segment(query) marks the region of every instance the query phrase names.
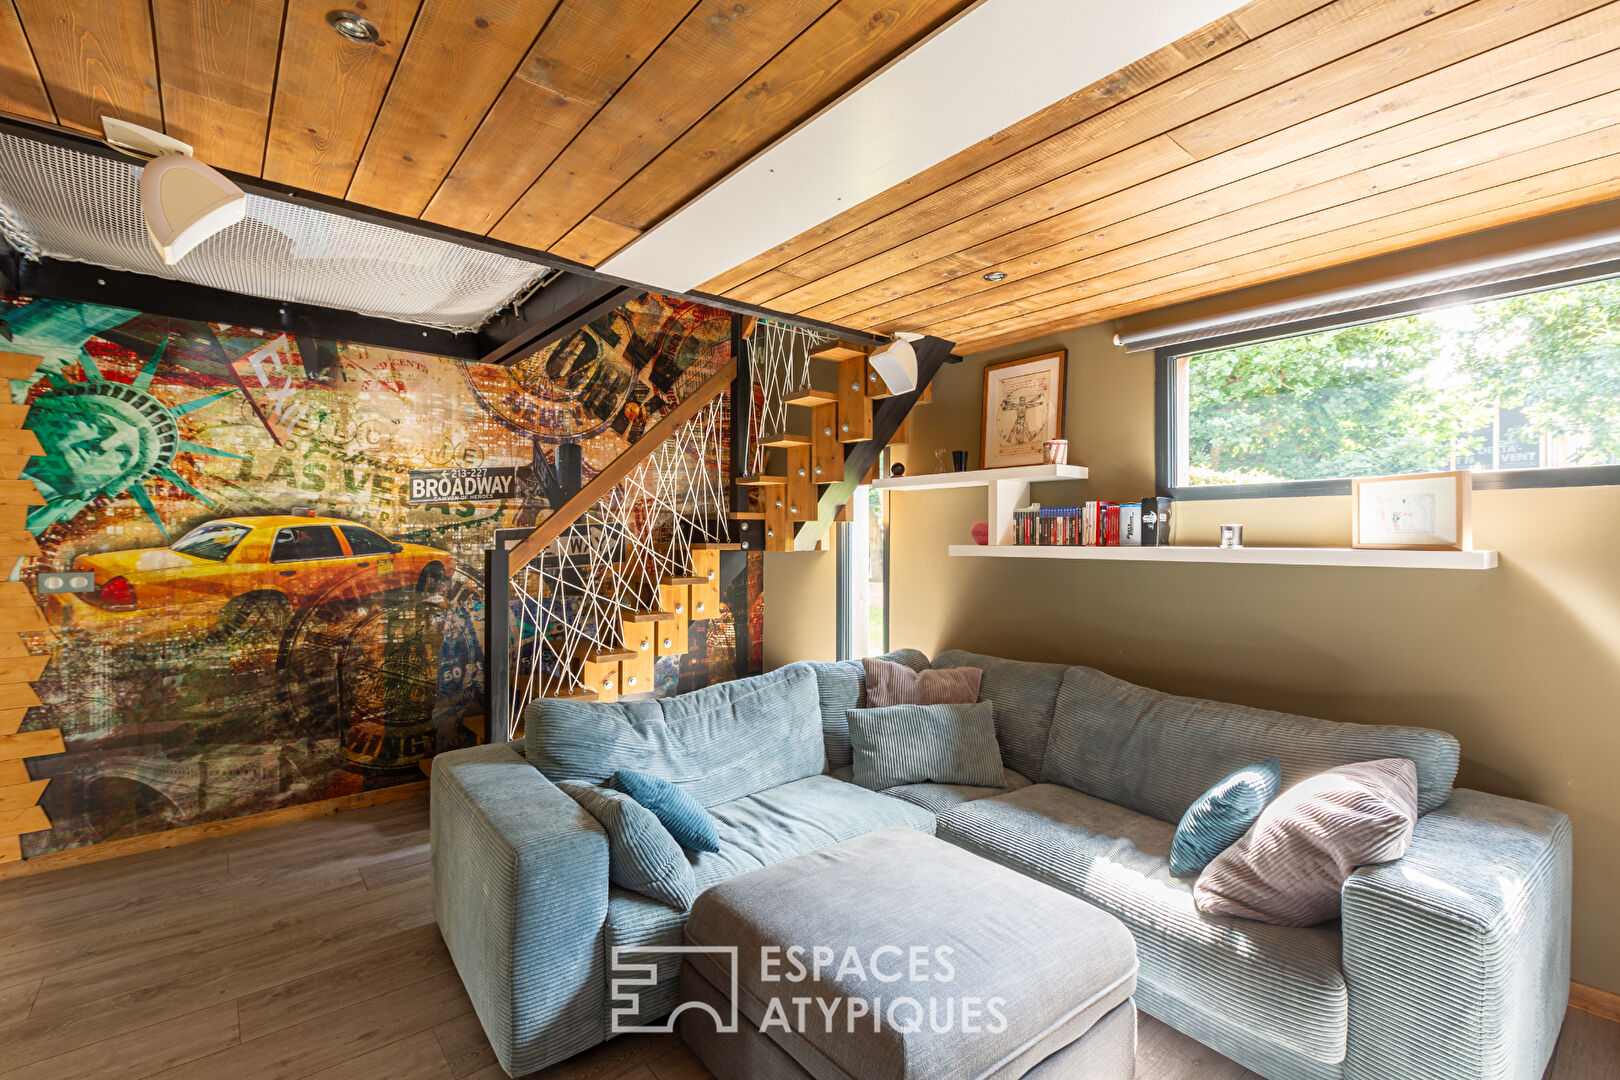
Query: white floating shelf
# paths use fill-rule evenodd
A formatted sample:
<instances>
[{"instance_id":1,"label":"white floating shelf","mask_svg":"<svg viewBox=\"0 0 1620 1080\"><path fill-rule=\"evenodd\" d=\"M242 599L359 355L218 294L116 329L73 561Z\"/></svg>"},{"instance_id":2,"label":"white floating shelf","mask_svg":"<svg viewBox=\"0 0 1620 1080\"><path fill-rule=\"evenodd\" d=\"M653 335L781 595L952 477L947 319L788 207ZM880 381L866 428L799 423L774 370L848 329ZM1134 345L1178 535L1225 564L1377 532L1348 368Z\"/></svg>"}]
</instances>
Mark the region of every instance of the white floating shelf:
<instances>
[{"instance_id":1,"label":"white floating shelf","mask_svg":"<svg viewBox=\"0 0 1620 1080\"><path fill-rule=\"evenodd\" d=\"M1043 481L1087 479L1088 471L1083 465L1037 465L970 471L911 475L879 479L872 485L879 490L931 490L952 488L987 487L993 482L1015 482L1024 484Z\"/></svg>"},{"instance_id":2,"label":"white floating shelf","mask_svg":"<svg viewBox=\"0 0 1620 1080\"><path fill-rule=\"evenodd\" d=\"M1111 561L1178 562L1345 567L1412 568L1452 570L1486 570L1498 567L1498 553L1494 550L1442 551L1288 547L1247 547L1231 549L1197 546L1115 547L990 545L950 545L950 556Z\"/></svg>"}]
</instances>

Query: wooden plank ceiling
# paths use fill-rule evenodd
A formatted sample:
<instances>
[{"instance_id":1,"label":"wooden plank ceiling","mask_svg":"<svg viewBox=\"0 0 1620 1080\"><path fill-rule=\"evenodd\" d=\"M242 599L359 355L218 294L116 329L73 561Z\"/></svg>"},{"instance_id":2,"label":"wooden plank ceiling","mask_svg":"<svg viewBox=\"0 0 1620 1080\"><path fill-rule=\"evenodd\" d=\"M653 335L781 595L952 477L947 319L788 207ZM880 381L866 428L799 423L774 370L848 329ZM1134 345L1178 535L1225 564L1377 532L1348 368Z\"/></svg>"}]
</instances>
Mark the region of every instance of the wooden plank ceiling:
<instances>
[{"instance_id":1,"label":"wooden plank ceiling","mask_svg":"<svg viewBox=\"0 0 1620 1080\"><path fill-rule=\"evenodd\" d=\"M701 286L707 292L863 329L936 333L970 350L1015 342L1617 196L1620 177L1620 0L1259 0ZM336 0L0 0L0 109L98 133L103 112L170 131L216 165L597 264L969 6L969 0L702 2L686 0L351 0L383 33L379 45L350 44L324 23ZM1013 73L981 72L987 94Z\"/></svg>"},{"instance_id":2,"label":"wooden plank ceiling","mask_svg":"<svg viewBox=\"0 0 1620 1080\"><path fill-rule=\"evenodd\" d=\"M194 145L199 157L217 166L596 264L971 5L972 0L755 0L169 0L0 0L0 110L101 135L102 114L163 130ZM380 28L376 44L348 42L325 23L332 9L357 10Z\"/></svg>"},{"instance_id":3,"label":"wooden plank ceiling","mask_svg":"<svg viewBox=\"0 0 1620 1080\"><path fill-rule=\"evenodd\" d=\"M1603 200L1620 192L1620 3L1585 0L1256 0L1220 21L701 286L706 291L863 329L920 331L945 337L967 352L1004 345Z\"/></svg>"}]
</instances>

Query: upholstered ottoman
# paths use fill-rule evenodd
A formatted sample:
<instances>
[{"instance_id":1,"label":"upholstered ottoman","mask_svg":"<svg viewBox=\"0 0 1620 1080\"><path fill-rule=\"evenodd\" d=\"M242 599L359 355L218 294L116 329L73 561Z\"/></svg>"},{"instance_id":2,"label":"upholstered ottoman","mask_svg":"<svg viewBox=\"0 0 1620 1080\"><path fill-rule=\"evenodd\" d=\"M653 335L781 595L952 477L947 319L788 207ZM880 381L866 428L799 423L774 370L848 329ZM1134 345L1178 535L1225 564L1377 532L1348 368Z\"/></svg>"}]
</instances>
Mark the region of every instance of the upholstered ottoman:
<instances>
[{"instance_id":1,"label":"upholstered ottoman","mask_svg":"<svg viewBox=\"0 0 1620 1080\"><path fill-rule=\"evenodd\" d=\"M682 1037L719 1080L1019 1080L1127 1080L1134 1075L1136 954L1132 936L1121 923L1095 906L912 829L892 827L735 877L704 891L689 914L677 1026Z\"/></svg>"}]
</instances>

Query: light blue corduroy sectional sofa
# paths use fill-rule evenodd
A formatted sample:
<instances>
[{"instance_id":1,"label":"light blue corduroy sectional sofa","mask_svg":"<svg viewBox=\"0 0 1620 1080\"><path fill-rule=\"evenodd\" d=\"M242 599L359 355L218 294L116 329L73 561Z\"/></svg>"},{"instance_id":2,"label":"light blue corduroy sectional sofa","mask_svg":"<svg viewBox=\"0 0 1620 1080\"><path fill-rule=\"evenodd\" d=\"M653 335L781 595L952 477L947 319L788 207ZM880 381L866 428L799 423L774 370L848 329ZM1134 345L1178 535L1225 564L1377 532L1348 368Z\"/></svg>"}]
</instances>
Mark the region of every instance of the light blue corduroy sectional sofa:
<instances>
[{"instance_id":1,"label":"light blue corduroy sectional sofa","mask_svg":"<svg viewBox=\"0 0 1620 1080\"><path fill-rule=\"evenodd\" d=\"M693 857L699 889L743 872L888 826L910 825L1078 896L1117 916L1136 937L1140 963L1136 1000L1142 1009L1271 1080L1346 1078L1537 1078L1547 1063L1567 1004L1571 849L1570 822L1556 809L1452 787L1458 761L1456 740L1432 730L1336 723L1162 694L1083 667L1030 663L952 651L931 665L982 667L981 700L992 701L1006 775L1004 789L915 784L878 793L848 783L851 754L845 711L864 702L860 663L802 664L675 698L627 703L618 715L564 701L532 705L526 745L491 745L440 755L432 773L432 883L439 926L500 1062L513 1076L542 1067L604 1040L609 1034L608 956L616 945L681 943L684 914L609 883L605 832L554 780L605 781L618 767L646 770L678 783L711 811L721 838L720 852ZM1343 888L1343 920L1303 930L1201 914L1194 908L1190 881L1171 877L1166 864L1176 820L1211 783L1241 766L1273 754L1282 760L1284 786L1335 765L1395 755L1417 764L1422 816L1404 859L1356 871ZM662 963L658 987L641 995L643 1020L668 1012L676 1002L678 963ZM921 670L928 658L905 649L886 657Z\"/></svg>"}]
</instances>

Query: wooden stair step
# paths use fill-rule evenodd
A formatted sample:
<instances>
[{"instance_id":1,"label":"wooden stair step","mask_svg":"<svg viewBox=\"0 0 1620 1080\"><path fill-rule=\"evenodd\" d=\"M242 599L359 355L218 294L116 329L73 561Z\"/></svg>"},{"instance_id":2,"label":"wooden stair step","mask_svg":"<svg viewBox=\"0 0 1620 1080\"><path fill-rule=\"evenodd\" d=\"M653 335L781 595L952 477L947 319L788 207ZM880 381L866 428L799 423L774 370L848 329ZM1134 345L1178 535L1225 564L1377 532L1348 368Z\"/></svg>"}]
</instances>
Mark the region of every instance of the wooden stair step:
<instances>
[{"instance_id":1,"label":"wooden stair step","mask_svg":"<svg viewBox=\"0 0 1620 1080\"><path fill-rule=\"evenodd\" d=\"M804 388L784 397L784 404L813 407L835 403L838 399L837 393L810 388Z\"/></svg>"},{"instance_id":2,"label":"wooden stair step","mask_svg":"<svg viewBox=\"0 0 1620 1080\"><path fill-rule=\"evenodd\" d=\"M672 576L664 578L662 584L670 586L679 586L702 585L707 583L708 578L698 575L686 575L682 576Z\"/></svg>"},{"instance_id":3,"label":"wooden stair step","mask_svg":"<svg viewBox=\"0 0 1620 1080\"><path fill-rule=\"evenodd\" d=\"M572 692L547 695L556 700L567 700L591 702L600 701L600 696L595 690L581 689Z\"/></svg>"},{"instance_id":4,"label":"wooden stair step","mask_svg":"<svg viewBox=\"0 0 1620 1080\"><path fill-rule=\"evenodd\" d=\"M473 716L463 717L461 721L462 726L474 734L480 742L485 741L486 722L483 714Z\"/></svg>"},{"instance_id":5,"label":"wooden stair step","mask_svg":"<svg viewBox=\"0 0 1620 1080\"><path fill-rule=\"evenodd\" d=\"M764 520L765 514L761 511L732 511L729 516L734 520L745 521Z\"/></svg>"},{"instance_id":6,"label":"wooden stair step","mask_svg":"<svg viewBox=\"0 0 1620 1080\"><path fill-rule=\"evenodd\" d=\"M733 551L742 550L741 544L732 542L724 543L717 542L713 543L695 543L690 546L692 550L713 551Z\"/></svg>"},{"instance_id":7,"label":"wooden stair step","mask_svg":"<svg viewBox=\"0 0 1620 1080\"><path fill-rule=\"evenodd\" d=\"M607 650L609 651L575 653L574 660L592 663L611 663L636 659L637 653L624 650Z\"/></svg>"},{"instance_id":8,"label":"wooden stair step","mask_svg":"<svg viewBox=\"0 0 1620 1080\"><path fill-rule=\"evenodd\" d=\"M812 444L809 436L789 433L778 433L760 437L760 445L770 447L785 447L808 446Z\"/></svg>"},{"instance_id":9,"label":"wooden stair step","mask_svg":"<svg viewBox=\"0 0 1620 1080\"><path fill-rule=\"evenodd\" d=\"M637 623L646 622L659 622L666 621L674 617L674 613L660 610L637 610L625 608L626 613L623 617L625 621Z\"/></svg>"},{"instance_id":10,"label":"wooden stair step","mask_svg":"<svg viewBox=\"0 0 1620 1080\"><path fill-rule=\"evenodd\" d=\"M419 761L419 770L426 776L431 777L433 763L433 759L430 758Z\"/></svg>"},{"instance_id":11,"label":"wooden stair step","mask_svg":"<svg viewBox=\"0 0 1620 1080\"><path fill-rule=\"evenodd\" d=\"M783 486L787 484L787 476L758 474L740 477L735 482L740 486L760 487L773 486Z\"/></svg>"},{"instance_id":12,"label":"wooden stair step","mask_svg":"<svg viewBox=\"0 0 1620 1080\"><path fill-rule=\"evenodd\" d=\"M817 346L811 349L808 354L810 358L838 362L858 358L863 359L870 354L870 347L839 340L834 340Z\"/></svg>"}]
</instances>

